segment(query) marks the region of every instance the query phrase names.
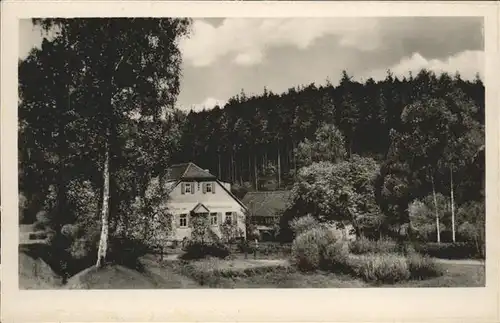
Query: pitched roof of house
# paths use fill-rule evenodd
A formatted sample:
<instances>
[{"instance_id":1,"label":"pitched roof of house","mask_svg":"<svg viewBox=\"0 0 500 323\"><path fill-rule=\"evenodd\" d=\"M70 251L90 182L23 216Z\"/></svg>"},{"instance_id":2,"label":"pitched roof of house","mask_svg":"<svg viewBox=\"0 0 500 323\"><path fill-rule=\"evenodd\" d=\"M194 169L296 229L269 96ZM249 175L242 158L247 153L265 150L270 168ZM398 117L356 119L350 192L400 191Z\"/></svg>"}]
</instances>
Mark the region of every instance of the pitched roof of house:
<instances>
[{"instance_id":1,"label":"pitched roof of house","mask_svg":"<svg viewBox=\"0 0 500 323\"><path fill-rule=\"evenodd\" d=\"M189 163L176 164L171 166L168 170L167 175L167 181L177 181L183 179L216 179L216 177L207 170L201 168L193 163L189 162Z\"/></svg>"},{"instance_id":2,"label":"pitched roof of house","mask_svg":"<svg viewBox=\"0 0 500 323\"><path fill-rule=\"evenodd\" d=\"M290 196L290 191L266 191L262 192L248 192L243 198L242 202L246 205L248 209L252 214L252 216L265 217L277 216L277 212L284 210L286 208L286 204Z\"/></svg>"},{"instance_id":3,"label":"pitched roof of house","mask_svg":"<svg viewBox=\"0 0 500 323\"><path fill-rule=\"evenodd\" d=\"M172 165L169 168L167 172L166 181L172 184L169 188L172 189L179 184L180 181L185 180L214 180L220 184L223 190L227 192L235 201L245 209L246 209L246 205L241 201L232 193L230 189L226 188L224 184L218 180L216 176L212 174L207 170L201 168L195 164L191 162L187 163L184 163Z\"/></svg>"}]
</instances>

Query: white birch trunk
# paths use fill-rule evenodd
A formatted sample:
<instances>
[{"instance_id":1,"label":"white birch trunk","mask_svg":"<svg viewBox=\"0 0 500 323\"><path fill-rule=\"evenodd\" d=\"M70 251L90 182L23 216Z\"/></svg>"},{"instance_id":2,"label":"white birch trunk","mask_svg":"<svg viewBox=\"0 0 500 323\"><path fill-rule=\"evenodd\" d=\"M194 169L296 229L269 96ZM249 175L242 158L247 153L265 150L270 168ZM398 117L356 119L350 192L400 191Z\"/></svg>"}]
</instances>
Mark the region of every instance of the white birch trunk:
<instances>
[{"instance_id":1,"label":"white birch trunk","mask_svg":"<svg viewBox=\"0 0 500 323\"><path fill-rule=\"evenodd\" d=\"M450 178L451 186L450 184L451 189L450 190L451 200L451 204L452 222L452 240L454 243L456 239L455 226L455 214L454 201L453 182L453 174L451 166L450 168Z\"/></svg>"},{"instance_id":2,"label":"white birch trunk","mask_svg":"<svg viewBox=\"0 0 500 323\"><path fill-rule=\"evenodd\" d=\"M103 190L103 196L101 212L101 220L102 224L97 259L96 267L100 269L103 265L105 260L108 247L108 243L109 225L108 221L109 215L109 203L110 181L109 166L110 160L109 153L109 149L110 148L106 147L103 175L104 179Z\"/></svg>"},{"instance_id":3,"label":"white birch trunk","mask_svg":"<svg viewBox=\"0 0 500 323\"><path fill-rule=\"evenodd\" d=\"M281 160L280 155L279 142L278 140L277 158L277 162L278 180L278 188L282 187L281 186Z\"/></svg>"},{"instance_id":4,"label":"white birch trunk","mask_svg":"<svg viewBox=\"0 0 500 323\"><path fill-rule=\"evenodd\" d=\"M435 209L436 221L437 238L437 242L440 243L440 228L439 215L437 203L437 199L435 189L433 175L431 175L431 180L433 193L433 197Z\"/></svg>"}]
</instances>

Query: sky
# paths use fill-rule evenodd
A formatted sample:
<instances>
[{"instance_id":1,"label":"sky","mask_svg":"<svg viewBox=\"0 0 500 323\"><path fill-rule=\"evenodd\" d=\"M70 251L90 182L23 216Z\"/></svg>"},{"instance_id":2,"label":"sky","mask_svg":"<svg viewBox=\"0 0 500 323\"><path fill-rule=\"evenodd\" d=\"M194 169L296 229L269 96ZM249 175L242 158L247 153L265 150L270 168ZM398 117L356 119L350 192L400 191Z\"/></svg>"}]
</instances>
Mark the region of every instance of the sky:
<instances>
[{"instance_id":1,"label":"sky","mask_svg":"<svg viewBox=\"0 0 500 323\"><path fill-rule=\"evenodd\" d=\"M190 36L182 39L179 44L183 56L181 89L177 104L183 110L194 110L209 109L217 104L222 105L230 98L243 90L248 94L260 94L265 88L276 93L281 93L289 88L314 82L318 85L325 84L327 80L336 85L343 69L356 79L362 81L368 78L383 79L388 68L397 76L406 76L410 71L415 74L422 68L453 74L459 72L464 79L473 79L477 73L484 75L483 17L388 17L356 18L344 17L339 18L224 18L194 19ZM20 26L19 57L24 58L31 48L40 44L43 37L40 31L33 28L29 20L22 20Z\"/></svg>"}]
</instances>

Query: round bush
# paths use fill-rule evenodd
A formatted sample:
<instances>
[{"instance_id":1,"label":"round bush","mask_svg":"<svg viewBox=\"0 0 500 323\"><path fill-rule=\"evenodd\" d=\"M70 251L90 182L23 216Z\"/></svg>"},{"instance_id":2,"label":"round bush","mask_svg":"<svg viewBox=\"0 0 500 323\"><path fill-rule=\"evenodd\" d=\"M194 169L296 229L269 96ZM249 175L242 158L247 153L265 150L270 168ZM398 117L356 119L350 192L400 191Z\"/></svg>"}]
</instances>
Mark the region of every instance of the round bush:
<instances>
[{"instance_id":1,"label":"round bush","mask_svg":"<svg viewBox=\"0 0 500 323\"><path fill-rule=\"evenodd\" d=\"M348 266L349 250L348 244L344 241L338 241L334 243L327 245L324 251L323 256L321 267L324 269L329 270L335 272L343 272L347 271Z\"/></svg>"},{"instance_id":2,"label":"round bush","mask_svg":"<svg viewBox=\"0 0 500 323\"><path fill-rule=\"evenodd\" d=\"M304 271L310 271L318 269L324 263L323 259L328 246L335 244L336 240L334 234L328 228L320 227L315 227L304 232L297 236L293 242L292 247L292 260L299 270Z\"/></svg>"},{"instance_id":3,"label":"round bush","mask_svg":"<svg viewBox=\"0 0 500 323\"><path fill-rule=\"evenodd\" d=\"M199 259L204 258L210 256L219 258L223 259L228 257L230 254L229 248L224 245L215 243L211 244L204 243L198 242L192 242L187 244L185 248L185 253L182 255L182 259L188 260L193 259Z\"/></svg>"},{"instance_id":4,"label":"round bush","mask_svg":"<svg viewBox=\"0 0 500 323\"><path fill-rule=\"evenodd\" d=\"M305 232L318 226L319 224L317 220L313 217L311 215L307 215L297 218L293 219L295 220L290 221L290 227L294 234L297 236Z\"/></svg>"},{"instance_id":5,"label":"round bush","mask_svg":"<svg viewBox=\"0 0 500 323\"><path fill-rule=\"evenodd\" d=\"M381 254L369 253L359 256L355 256L350 259L350 265L357 276L368 282L379 283L394 283L407 280L410 278L410 270L406 258L403 256L395 254Z\"/></svg>"},{"instance_id":6,"label":"round bush","mask_svg":"<svg viewBox=\"0 0 500 323\"><path fill-rule=\"evenodd\" d=\"M298 237L294 240L292 248L292 258L295 265L299 270L304 271L310 271L315 270L319 268L320 258L320 252L319 247L316 243L312 243L308 238L307 240L307 234L303 233ZM302 237L300 236L305 235Z\"/></svg>"},{"instance_id":7,"label":"round bush","mask_svg":"<svg viewBox=\"0 0 500 323\"><path fill-rule=\"evenodd\" d=\"M407 261L412 280L413 279L423 279L440 276L443 274L442 268L431 258L427 256L423 256L417 253L412 253L407 256Z\"/></svg>"},{"instance_id":8,"label":"round bush","mask_svg":"<svg viewBox=\"0 0 500 323\"><path fill-rule=\"evenodd\" d=\"M396 242L390 239L385 238L376 240L371 240L364 237L361 237L349 243L349 248L351 252L355 254L378 253L388 253L397 252L398 246Z\"/></svg>"}]
</instances>

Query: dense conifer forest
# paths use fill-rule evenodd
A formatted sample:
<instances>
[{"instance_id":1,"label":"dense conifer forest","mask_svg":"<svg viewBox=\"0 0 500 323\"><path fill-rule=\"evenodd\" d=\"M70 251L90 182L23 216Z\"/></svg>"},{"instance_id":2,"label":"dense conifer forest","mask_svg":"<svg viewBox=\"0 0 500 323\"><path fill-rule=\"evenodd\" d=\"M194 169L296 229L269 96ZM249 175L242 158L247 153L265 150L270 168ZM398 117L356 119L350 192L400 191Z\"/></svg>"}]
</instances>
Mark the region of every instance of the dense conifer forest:
<instances>
[{"instance_id":1,"label":"dense conifer forest","mask_svg":"<svg viewBox=\"0 0 500 323\"><path fill-rule=\"evenodd\" d=\"M176 161L192 161L218 175L221 179L252 190L283 189L293 184L294 175L303 164L296 153L298 146L306 140L314 140L316 131L324 124L333 124L342 134L348 156L355 154L373 158L382 163L388 160L392 138L401 136L405 131L401 116L403 109L418 101L434 99L456 99L461 101L455 104L471 104L475 107L468 111L469 117L484 127L484 85L478 76L474 81L463 80L460 75L436 74L423 69L418 75L399 78L388 72L385 79L377 82L371 79L358 83L344 71L337 87L329 83L319 86L314 84L293 87L283 93L274 93L265 89L261 94L249 96L243 91L230 99L224 107L217 106L212 110L188 113L182 128L181 151L174 156ZM481 181L481 172L477 170L476 179L478 186ZM445 147L445 138L439 138Z\"/></svg>"}]
</instances>

